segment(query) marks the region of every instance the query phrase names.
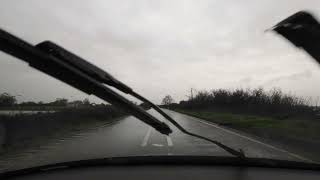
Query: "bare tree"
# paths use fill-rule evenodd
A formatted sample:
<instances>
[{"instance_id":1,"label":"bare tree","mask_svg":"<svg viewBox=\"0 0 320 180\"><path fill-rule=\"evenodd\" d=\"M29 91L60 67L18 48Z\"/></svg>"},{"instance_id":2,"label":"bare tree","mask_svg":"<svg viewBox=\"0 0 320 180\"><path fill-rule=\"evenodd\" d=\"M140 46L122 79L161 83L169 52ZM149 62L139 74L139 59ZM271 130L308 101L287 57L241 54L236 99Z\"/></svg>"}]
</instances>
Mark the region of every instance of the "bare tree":
<instances>
[{"instance_id":1,"label":"bare tree","mask_svg":"<svg viewBox=\"0 0 320 180\"><path fill-rule=\"evenodd\" d=\"M174 102L173 98L169 95L167 95L163 98L162 103L162 105L169 105L173 103L174 103Z\"/></svg>"},{"instance_id":2,"label":"bare tree","mask_svg":"<svg viewBox=\"0 0 320 180\"><path fill-rule=\"evenodd\" d=\"M1 94L0 95L0 106L5 106L3 107L10 106L14 106L12 105L16 104L17 101L15 96L13 96L8 93L3 93Z\"/></svg>"},{"instance_id":3,"label":"bare tree","mask_svg":"<svg viewBox=\"0 0 320 180\"><path fill-rule=\"evenodd\" d=\"M85 98L82 102L83 105L86 106L91 106L91 103L88 98Z\"/></svg>"}]
</instances>

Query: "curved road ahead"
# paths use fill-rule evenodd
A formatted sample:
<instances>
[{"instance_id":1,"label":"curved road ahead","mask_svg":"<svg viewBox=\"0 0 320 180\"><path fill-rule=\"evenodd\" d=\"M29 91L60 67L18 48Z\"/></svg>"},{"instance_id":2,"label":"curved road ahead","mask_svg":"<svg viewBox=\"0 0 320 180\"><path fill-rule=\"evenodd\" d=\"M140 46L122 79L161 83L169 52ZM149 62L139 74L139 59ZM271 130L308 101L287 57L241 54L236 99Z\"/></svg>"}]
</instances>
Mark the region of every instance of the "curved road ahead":
<instances>
[{"instance_id":1,"label":"curved road ahead","mask_svg":"<svg viewBox=\"0 0 320 180\"><path fill-rule=\"evenodd\" d=\"M120 156L151 155L196 155L231 156L226 151L213 144L184 134L171 125L173 132L170 136L166 136L159 133L134 117L130 116L111 123L98 126L62 139L57 139L41 147L36 147L24 150L18 153L10 154L0 159L0 169L4 170L9 169L16 169L52 163L84 159L107 157ZM301 161L302 160L307 160L302 157L265 143L238 132L232 131L200 119L192 117L172 111L166 110L169 115L187 129L191 131L211 138L237 149L241 148L245 152L246 156L271 158L293 160ZM149 112L163 120L165 120L153 110Z\"/></svg>"}]
</instances>

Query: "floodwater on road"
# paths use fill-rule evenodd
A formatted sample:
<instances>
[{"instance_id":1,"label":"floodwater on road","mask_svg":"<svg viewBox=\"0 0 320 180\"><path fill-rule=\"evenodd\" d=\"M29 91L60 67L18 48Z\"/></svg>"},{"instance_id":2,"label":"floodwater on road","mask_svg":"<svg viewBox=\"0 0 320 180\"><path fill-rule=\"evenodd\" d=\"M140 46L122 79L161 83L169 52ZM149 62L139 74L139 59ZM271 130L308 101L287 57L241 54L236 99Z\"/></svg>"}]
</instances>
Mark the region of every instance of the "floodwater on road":
<instances>
[{"instance_id":1,"label":"floodwater on road","mask_svg":"<svg viewBox=\"0 0 320 180\"><path fill-rule=\"evenodd\" d=\"M45 111L29 110L0 110L0 115L10 115L10 116L22 114L30 114L45 113L52 113L56 111Z\"/></svg>"}]
</instances>

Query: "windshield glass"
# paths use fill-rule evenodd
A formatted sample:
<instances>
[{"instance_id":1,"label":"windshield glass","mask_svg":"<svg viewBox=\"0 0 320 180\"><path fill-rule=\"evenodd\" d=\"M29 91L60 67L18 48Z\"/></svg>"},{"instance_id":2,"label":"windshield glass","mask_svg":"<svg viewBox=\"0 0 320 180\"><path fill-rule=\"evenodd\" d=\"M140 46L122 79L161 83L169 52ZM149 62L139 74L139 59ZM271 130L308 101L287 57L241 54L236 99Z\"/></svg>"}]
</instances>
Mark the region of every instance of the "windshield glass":
<instances>
[{"instance_id":1,"label":"windshield glass","mask_svg":"<svg viewBox=\"0 0 320 180\"><path fill-rule=\"evenodd\" d=\"M309 162L320 162L320 116L319 112L320 72L319 66L306 52L295 47L276 32L266 31L282 20L301 10L307 10L314 14L316 18L320 16L320 4L317 0L307 2L302 0L264 1L160 1L72 1L62 2L33 0L5 1L0 8L0 28L34 45L49 39L107 72L130 87L136 92L158 105L173 119L189 132L209 138L237 151L243 152L246 157L263 158ZM186 134L145 103L115 89L111 89L127 98L134 104L144 109L153 116L170 127L172 133L167 136L148 125L144 119L137 118L131 115L132 111L84 92L41 72L25 62L0 51L0 172L56 163L88 159L112 157L175 155L210 156L234 156L219 145ZM66 72L59 69L55 69L56 74ZM94 94L95 88L89 90Z\"/></svg>"}]
</instances>

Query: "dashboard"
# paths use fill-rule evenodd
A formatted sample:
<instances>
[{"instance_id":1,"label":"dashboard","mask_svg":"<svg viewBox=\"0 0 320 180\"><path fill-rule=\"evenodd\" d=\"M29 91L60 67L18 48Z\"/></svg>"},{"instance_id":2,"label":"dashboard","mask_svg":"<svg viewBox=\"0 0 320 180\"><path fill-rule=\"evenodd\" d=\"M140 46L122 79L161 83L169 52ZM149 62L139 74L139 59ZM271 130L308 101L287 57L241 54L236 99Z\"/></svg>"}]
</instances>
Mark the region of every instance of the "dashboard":
<instances>
[{"instance_id":1,"label":"dashboard","mask_svg":"<svg viewBox=\"0 0 320 180\"><path fill-rule=\"evenodd\" d=\"M57 179L62 180L69 180L73 179L78 180L106 180L104 179L113 180L125 179L136 180L176 180L181 179L185 180L206 179L214 180L212 179L222 180L284 180L288 179L293 180L300 180L304 179L313 180L320 180L320 172L318 171L307 170L285 169L253 167L211 166L183 165L143 165L131 166L133 165L119 166L115 165L111 166L84 167L68 169L57 169L46 172L37 173L12 177L9 179L24 180L38 180L42 179L55 180Z\"/></svg>"}]
</instances>

